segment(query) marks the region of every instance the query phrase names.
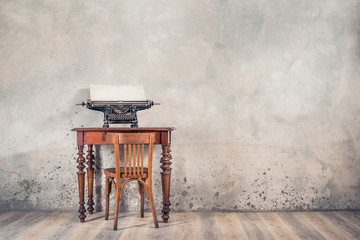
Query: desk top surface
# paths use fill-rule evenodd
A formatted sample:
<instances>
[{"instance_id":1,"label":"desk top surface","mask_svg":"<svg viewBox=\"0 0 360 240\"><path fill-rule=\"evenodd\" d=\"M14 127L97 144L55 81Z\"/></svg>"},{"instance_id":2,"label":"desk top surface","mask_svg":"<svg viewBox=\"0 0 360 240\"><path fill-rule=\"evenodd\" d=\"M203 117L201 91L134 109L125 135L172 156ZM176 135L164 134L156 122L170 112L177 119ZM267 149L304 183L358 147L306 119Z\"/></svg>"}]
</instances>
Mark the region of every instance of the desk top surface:
<instances>
[{"instance_id":1,"label":"desk top surface","mask_svg":"<svg viewBox=\"0 0 360 240\"><path fill-rule=\"evenodd\" d=\"M140 127L136 128L126 127L118 128L114 127L104 128L105 127L97 128L93 127L90 127L86 128L75 128L70 131L85 132L129 132L148 131L173 131L176 129L173 127Z\"/></svg>"}]
</instances>

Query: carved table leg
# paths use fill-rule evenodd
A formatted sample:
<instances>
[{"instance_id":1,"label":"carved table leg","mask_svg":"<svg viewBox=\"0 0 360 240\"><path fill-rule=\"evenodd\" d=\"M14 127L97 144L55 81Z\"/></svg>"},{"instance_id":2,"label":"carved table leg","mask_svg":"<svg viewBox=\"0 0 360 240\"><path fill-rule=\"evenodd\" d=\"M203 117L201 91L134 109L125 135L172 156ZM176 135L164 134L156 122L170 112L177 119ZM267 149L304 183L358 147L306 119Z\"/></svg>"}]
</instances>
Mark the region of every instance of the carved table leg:
<instances>
[{"instance_id":1,"label":"carved table leg","mask_svg":"<svg viewBox=\"0 0 360 240\"><path fill-rule=\"evenodd\" d=\"M77 163L78 163L77 167L79 170L77 173L78 177L79 193L79 204L80 204L78 212L81 214L79 214L80 222L84 222L86 217L85 213L86 211L84 204L85 204L84 199L84 192L85 176L85 172L82 170L85 168L84 161L85 163L85 158L82 156L84 155L83 150L84 146L83 145L79 145L78 148L78 153Z\"/></svg>"},{"instance_id":2,"label":"carved table leg","mask_svg":"<svg viewBox=\"0 0 360 240\"><path fill-rule=\"evenodd\" d=\"M88 145L88 153L86 157L87 161L86 163L88 166L87 171L88 189L88 203L87 201L88 206L87 211L88 209L89 214L93 214L94 209L93 207L94 203L93 198L93 189L94 173L93 163L94 164L93 158L94 160L93 149L93 145Z\"/></svg>"},{"instance_id":3,"label":"carved table leg","mask_svg":"<svg viewBox=\"0 0 360 240\"><path fill-rule=\"evenodd\" d=\"M170 165L172 164L170 160L172 159L172 157L170 153L170 145L162 145L162 157L160 161L163 164L159 167L163 170L161 173L162 184L163 200L163 207L162 211L163 215L162 214L163 222L167 223L169 218L170 206L171 204L169 199L170 197L170 190L171 170Z\"/></svg>"}]
</instances>

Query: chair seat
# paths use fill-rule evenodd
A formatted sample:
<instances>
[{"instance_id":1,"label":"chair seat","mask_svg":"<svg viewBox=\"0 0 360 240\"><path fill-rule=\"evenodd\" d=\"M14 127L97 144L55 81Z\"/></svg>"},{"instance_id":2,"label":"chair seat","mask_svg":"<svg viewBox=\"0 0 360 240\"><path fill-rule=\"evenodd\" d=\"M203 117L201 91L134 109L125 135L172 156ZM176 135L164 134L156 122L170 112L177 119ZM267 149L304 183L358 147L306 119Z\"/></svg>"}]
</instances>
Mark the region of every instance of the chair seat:
<instances>
[{"instance_id":1,"label":"chair seat","mask_svg":"<svg viewBox=\"0 0 360 240\"><path fill-rule=\"evenodd\" d=\"M127 167L127 175L125 175L125 169L126 168L122 167L120 169L120 174L121 178L147 178L148 176L148 168L144 167L143 170L143 174L141 174L141 168L138 175L137 169L136 167L135 172L134 174L133 169L132 167L131 170L131 176L130 174L129 167ZM108 168L104 169L105 176L106 175L110 177L115 178L116 176L116 169L114 168Z\"/></svg>"}]
</instances>

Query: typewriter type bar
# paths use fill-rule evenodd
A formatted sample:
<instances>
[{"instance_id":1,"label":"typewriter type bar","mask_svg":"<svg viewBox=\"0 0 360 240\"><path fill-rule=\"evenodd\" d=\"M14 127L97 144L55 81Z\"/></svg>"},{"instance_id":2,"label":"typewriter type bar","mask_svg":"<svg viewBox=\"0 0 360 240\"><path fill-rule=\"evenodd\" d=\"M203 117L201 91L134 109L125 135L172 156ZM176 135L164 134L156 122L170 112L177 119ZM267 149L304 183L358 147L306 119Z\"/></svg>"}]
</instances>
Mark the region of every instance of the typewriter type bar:
<instances>
[{"instance_id":1,"label":"typewriter type bar","mask_svg":"<svg viewBox=\"0 0 360 240\"><path fill-rule=\"evenodd\" d=\"M104 101L91 101L89 100L91 105L94 106L114 105L120 105L124 106L127 105L140 106L144 106L148 105L152 103L153 102L149 100L139 101ZM153 103L153 105L160 105L157 103Z\"/></svg>"}]
</instances>

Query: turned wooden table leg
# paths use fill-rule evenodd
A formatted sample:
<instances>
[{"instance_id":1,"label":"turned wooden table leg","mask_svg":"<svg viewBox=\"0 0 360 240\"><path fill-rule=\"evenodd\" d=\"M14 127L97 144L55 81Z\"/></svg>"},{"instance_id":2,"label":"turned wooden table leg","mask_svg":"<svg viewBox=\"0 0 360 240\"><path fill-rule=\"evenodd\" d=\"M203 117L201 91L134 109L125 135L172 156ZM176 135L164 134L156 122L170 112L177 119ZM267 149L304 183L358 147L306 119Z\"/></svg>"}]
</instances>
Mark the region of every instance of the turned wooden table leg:
<instances>
[{"instance_id":1,"label":"turned wooden table leg","mask_svg":"<svg viewBox=\"0 0 360 240\"><path fill-rule=\"evenodd\" d=\"M88 145L88 153L86 157L87 161L86 163L88 166L87 171L88 189L88 200L87 204L88 206L87 211L88 209L89 214L93 214L94 209L93 207L94 203L93 198L93 189L94 173L93 163L94 164L93 158L94 160L93 149L93 145Z\"/></svg>"},{"instance_id":2,"label":"turned wooden table leg","mask_svg":"<svg viewBox=\"0 0 360 240\"><path fill-rule=\"evenodd\" d=\"M80 222L84 222L86 217L85 213L86 211L84 204L85 204L84 197L84 192L85 176L85 172L82 170L85 168L84 161L85 163L85 158L82 156L84 155L83 150L84 146L83 145L79 145L78 148L78 153L77 163L78 163L77 167L79 171L77 173L78 177L79 195L79 204L80 204L78 212L80 213L79 216Z\"/></svg>"},{"instance_id":3,"label":"turned wooden table leg","mask_svg":"<svg viewBox=\"0 0 360 240\"><path fill-rule=\"evenodd\" d=\"M166 145L162 145L162 157L160 161L162 164L160 168L164 171L161 172L162 187L163 197L163 207L162 211L163 215L162 214L163 222L167 223L169 218L170 206L171 204L169 199L170 197L170 187L171 173L171 169L170 165L172 164L170 160L172 159L172 157L170 153L170 144Z\"/></svg>"}]
</instances>

